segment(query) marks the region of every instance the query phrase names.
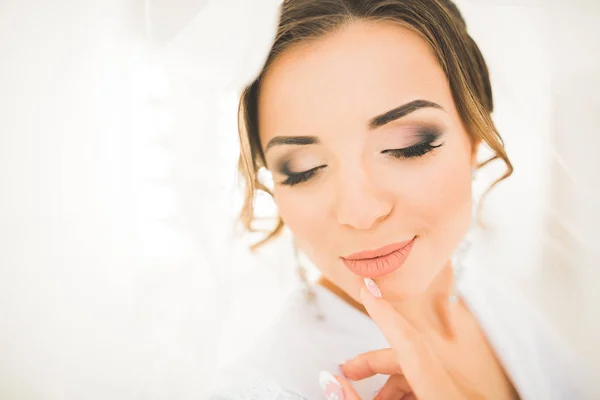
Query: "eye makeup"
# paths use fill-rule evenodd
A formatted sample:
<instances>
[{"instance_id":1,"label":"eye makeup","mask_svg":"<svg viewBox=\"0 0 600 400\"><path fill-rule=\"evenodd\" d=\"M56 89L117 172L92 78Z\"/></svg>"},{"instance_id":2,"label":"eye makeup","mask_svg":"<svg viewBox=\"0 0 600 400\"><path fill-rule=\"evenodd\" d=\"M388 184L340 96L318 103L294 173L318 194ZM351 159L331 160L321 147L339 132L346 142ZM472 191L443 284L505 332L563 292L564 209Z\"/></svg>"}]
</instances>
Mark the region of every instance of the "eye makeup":
<instances>
[{"instance_id":1,"label":"eye makeup","mask_svg":"<svg viewBox=\"0 0 600 400\"><path fill-rule=\"evenodd\" d=\"M326 165L313 168L309 170L297 173L290 171L289 166L289 160L280 166L279 172L283 175L287 176L286 180L281 183L284 185L293 186L303 182L307 181L313 177L318 171L326 166Z\"/></svg>"},{"instance_id":2,"label":"eye makeup","mask_svg":"<svg viewBox=\"0 0 600 400\"><path fill-rule=\"evenodd\" d=\"M422 157L434 150L442 146L444 143L435 144L443 134L437 129L432 127L421 127L411 129L412 136L417 138L417 143L407 147L392 149L384 149L380 153L394 158L407 160ZM311 169L299 172L292 171L290 166L292 160L288 159L275 168L281 174L287 178L279 183L287 186L294 186L308 181L315 177L321 170L327 167L327 165L320 165Z\"/></svg>"},{"instance_id":3,"label":"eye makeup","mask_svg":"<svg viewBox=\"0 0 600 400\"><path fill-rule=\"evenodd\" d=\"M415 144L407 147L396 149L387 149L380 152L383 154L388 154L396 158L403 159L407 159L421 157L437 148L441 147L444 143L434 145L433 143L437 141L442 135L438 130L431 128L418 128L415 135L421 139Z\"/></svg>"}]
</instances>

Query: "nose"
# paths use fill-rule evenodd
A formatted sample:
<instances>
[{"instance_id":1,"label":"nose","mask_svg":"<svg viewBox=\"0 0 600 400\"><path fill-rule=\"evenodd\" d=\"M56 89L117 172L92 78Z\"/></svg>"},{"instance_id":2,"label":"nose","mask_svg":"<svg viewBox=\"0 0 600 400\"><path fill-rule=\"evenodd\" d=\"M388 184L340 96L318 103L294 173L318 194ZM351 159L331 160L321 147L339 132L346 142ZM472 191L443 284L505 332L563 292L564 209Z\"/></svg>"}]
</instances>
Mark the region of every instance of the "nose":
<instances>
[{"instance_id":1,"label":"nose","mask_svg":"<svg viewBox=\"0 0 600 400\"><path fill-rule=\"evenodd\" d=\"M377 223L386 219L393 209L393 197L380 188L376 186L374 180L369 178L368 174L360 174L340 180L337 193L337 198L334 206L337 221L341 224L359 230L367 230L373 228Z\"/></svg>"}]
</instances>

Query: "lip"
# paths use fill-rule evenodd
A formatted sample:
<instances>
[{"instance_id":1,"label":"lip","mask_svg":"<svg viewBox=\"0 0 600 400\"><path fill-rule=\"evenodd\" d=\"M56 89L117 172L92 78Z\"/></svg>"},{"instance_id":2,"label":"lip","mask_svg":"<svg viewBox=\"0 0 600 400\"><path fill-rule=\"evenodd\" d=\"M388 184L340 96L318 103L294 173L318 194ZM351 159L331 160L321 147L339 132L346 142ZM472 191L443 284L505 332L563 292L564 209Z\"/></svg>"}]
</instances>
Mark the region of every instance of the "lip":
<instances>
[{"instance_id":1,"label":"lip","mask_svg":"<svg viewBox=\"0 0 600 400\"><path fill-rule=\"evenodd\" d=\"M341 257L345 265L349 268L351 272L363 277L374 278L390 274L400 268L408 258L416 237L410 240L385 246L379 249L359 252L346 257Z\"/></svg>"}]
</instances>

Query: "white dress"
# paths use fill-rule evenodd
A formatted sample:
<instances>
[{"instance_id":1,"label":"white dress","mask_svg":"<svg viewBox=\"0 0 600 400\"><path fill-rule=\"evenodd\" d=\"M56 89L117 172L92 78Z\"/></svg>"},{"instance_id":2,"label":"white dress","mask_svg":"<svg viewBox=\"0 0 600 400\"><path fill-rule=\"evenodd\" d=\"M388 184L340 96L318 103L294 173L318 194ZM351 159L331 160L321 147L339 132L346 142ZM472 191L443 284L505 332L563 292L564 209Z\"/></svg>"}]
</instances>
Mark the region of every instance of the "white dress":
<instances>
[{"instance_id":1,"label":"white dress","mask_svg":"<svg viewBox=\"0 0 600 400\"><path fill-rule=\"evenodd\" d=\"M249 399L323 399L318 379L321 370L339 374L338 364L363 352L389 346L373 321L326 289L319 286L316 288L318 306L310 305L300 291L292 297L283 312L259 342L227 375L235 377L235 384L223 383L222 388L209 398L213 400ZM528 400L599 399L598 392L592 393L591 371L582 365L539 314L520 296L504 284L498 284L490 277L475 271L466 271L461 278L459 289L461 296L479 322L495 352L522 399ZM381 387L386 380L386 376L376 376L354 384L362 399L373 399L373 392ZM319 310L324 316L323 321L316 318Z\"/></svg>"}]
</instances>

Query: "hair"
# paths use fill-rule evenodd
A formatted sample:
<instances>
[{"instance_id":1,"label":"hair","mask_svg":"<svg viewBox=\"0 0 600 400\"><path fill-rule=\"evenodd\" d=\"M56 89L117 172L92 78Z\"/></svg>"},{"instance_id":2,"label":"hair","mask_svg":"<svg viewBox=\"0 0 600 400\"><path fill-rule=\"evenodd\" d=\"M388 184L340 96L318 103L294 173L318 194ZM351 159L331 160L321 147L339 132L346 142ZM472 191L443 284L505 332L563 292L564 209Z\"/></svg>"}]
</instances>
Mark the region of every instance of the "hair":
<instances>
[{"instance_id":1,"label":"hair","mask_svg":"<svg viewBox=\"0 0 600 400\"><path fill-rule=\"evenodd\" d=\"M238 112L238 126L240 142L239 169L245 185L245 199L240 214L240 220L246 231L257 232L253 225L256 219L254 204L257 192L262 191L273 197L272 193L258 178L258 171L266 165L259 137L258 126L258 95L264 75L276 58L296 44L302 42L313 41L333 32L354 21L391 21L417 33L428 42L447 78L458 113L474 144L484 141L494 153L491 158L480 164L479 168L496 159L501 159L506 166L506 172L489 187L485 195L497 184L512 174L513 167L504 149L504 143L491 118L494 105L488 69L480 50L468 33L465 21L457 7L451 0L285 0L281 5L280 17L276 36L265 63L257 78L244 89L241 95ZM278 235L285 225L279 216L277 224L262 240L252 246L256 248Z\"/></svg>"}]
</instances>

